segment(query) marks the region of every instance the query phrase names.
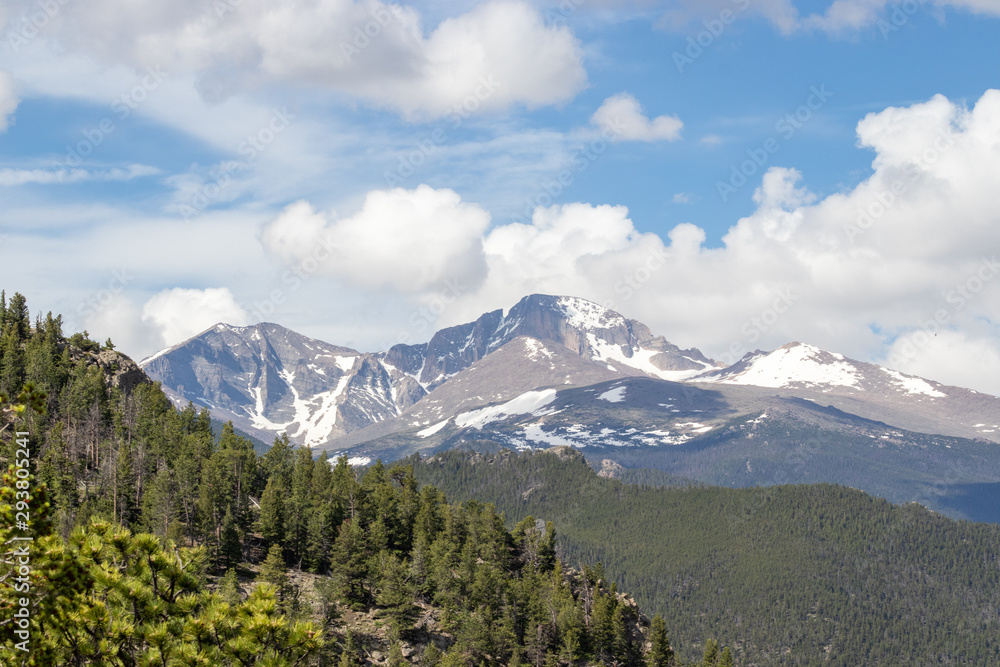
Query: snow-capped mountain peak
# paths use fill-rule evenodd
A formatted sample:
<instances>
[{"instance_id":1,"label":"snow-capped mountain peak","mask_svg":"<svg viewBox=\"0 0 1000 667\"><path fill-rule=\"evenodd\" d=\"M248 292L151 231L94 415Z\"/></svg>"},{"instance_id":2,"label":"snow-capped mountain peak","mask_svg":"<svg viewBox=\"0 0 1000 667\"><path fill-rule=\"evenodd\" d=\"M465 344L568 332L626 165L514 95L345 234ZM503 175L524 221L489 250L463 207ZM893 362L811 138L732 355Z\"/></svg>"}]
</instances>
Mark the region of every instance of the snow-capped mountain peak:
<instances>
[{"instance_id":1,"label":"snow-capped mountain peak","mask_svg":"<svg viewBox=\"0 0 1000 667\"><path fill-rule=\"evenodd\" d=\"M849 359L840 354L823 350L815 346L793 341L769 353L757 351L749 354L733 366L696 377L693 381L776 388L810 389L825 392L872 392L878 394L904 394L934 399L947 397L939 384L880 366Z\"/></svg>"}]
</instances>

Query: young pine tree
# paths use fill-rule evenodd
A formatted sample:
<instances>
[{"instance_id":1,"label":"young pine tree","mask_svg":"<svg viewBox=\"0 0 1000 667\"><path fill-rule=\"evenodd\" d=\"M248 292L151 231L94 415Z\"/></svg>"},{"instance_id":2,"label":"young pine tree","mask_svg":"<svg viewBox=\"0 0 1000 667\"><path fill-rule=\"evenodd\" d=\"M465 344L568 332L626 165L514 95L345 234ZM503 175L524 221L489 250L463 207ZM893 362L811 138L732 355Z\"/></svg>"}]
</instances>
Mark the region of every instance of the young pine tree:
<instances>
[{"instance_id":1,"label":"young pine tree","mask_svg":"<svg viewBox=\"0 0 1000 667\"><path fill-rule=\"evenodd\" d=\"M655 615L652 621L650 631L651 648L647 656L647 663L648 667L671 667L675 664L673 651L668 640L665 622L661 615Z\"/></svg>"}]
</instances>

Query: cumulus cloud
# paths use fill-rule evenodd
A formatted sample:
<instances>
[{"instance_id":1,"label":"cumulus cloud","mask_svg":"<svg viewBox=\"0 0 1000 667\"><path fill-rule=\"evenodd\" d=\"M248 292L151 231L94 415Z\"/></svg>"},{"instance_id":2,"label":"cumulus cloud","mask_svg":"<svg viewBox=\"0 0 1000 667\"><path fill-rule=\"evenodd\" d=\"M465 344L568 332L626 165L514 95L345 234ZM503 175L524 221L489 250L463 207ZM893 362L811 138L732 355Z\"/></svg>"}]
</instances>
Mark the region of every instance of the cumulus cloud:
<instances>
[{"instance_id":1,"label":"cumulus cloud","mask_svg":"<svg viewBox=\"0 0 1000 667\"><path fill-rule=\"evenodd\" d=\"M261 243L270 252L308 273L319 272L336 276L352 284L368 287L391 287L404 292L417 292L435 287L450 279L476 286L486 273L481 238L489 222L489 214L478 206L461 202L455 191L422 185L413 190L396 189L369 192L359 213L346 218L338 218L335 213L317 212L308 202L300 201L289 206L261 230Z\"/></svg>"},{"instance_id":2,"label":"cumulus cloud","mask_svg":"<svg viewBox=\"0 0 1000 667\"><path fill-rule=\"evenodd\" d=\"M240 326L247 325L251 321L248 313L237 301L228 288L189 289L175 288L162 291L150 298L143 306L141 319L143 324L160 335L162 346L173 345L189 338L220 322Z\"/></svg>"},{"instance_id":3,"label":"cumulus cloud","mask_svg":"<svg viewBox=\"0 0 1000 667\"><path fill-rule=\"evenodd\" d=\"M6 131L10 123L10 119L21 101L17 93L13 77L6 71L0 70L0 132Z\"/></svg>"},{"instance_id":4,"label":"cumulus cloud","mask_svg":"<svg viewBox=\"0 0 1000 667\"><path fill-rule=\"evenodd\" d=\"M672 141L680 138L683 122L675 116L662 115L650 120L645 116L639 103L633 96L623 92L607 98L593 115L590 121L608 134L620 140L633 141L654 141L665 140Z\"/></svg>"},{"instance_id":5,"label":"cumulus cloud","mask_svg":"<svg viewBox=\"0 0 1000 667\"><path fill-rule=\"evenodd\" d=\"M266 0L207 3L197 0L164 3L153 0L138 0L125 6L106 0L84 0L64 5L39 38L57 40L61 48L138 69L155 66L175 74L185 73L195 77L204 99L216 100L269 83L297 82L359 97L373 104L397 110L408 116L439 117L459 109L466 113L503 109L516 103L531 107L560 103L571 99L586 81L581 44L566 26L546 26L541 14L524 0L492 0L442 22L427 32L417 9L371 0L291 0L277 4ZM20 0L26 9L33 3Z\"/></svg>"}]
</instances>

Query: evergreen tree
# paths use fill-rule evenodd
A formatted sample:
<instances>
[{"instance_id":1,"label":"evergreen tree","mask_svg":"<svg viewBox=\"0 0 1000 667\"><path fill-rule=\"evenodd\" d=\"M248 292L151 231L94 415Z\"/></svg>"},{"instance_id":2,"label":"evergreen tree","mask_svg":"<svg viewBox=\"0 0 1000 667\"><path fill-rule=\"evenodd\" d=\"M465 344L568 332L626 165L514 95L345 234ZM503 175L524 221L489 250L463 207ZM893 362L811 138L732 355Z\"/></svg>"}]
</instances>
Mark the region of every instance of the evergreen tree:
<instances>
[{"instance_id":1,"label":"evergreen tree","mask_svg":"<svg viewBox=\"0 0 1000 667\"><path fill-rule=\"evenodd\" d=\"M242 600L242 595L239 586L238 578L235 569L229 568L219 583L219 587L218 591L221 599L232 606L237 606Z\"/></svg>"},{"instance_id":2,"label":"evergreen tree","mask_svg":"<svg viewBox=\"0 0 1000 667\"><path fill-rule=\"evenodd\" d=\"M258 582L269 584L273 587L279 604L283 610L288 611L291 605L292 595L292 590L281 548L279 545L272 545L264 562L261 566L257 578Z\"/></svg>"},{"instance_id":3,"label":"evergreen tree","mask_svg":"<svg viewBox=\"0 0 1000 667\"><path fill-rule=\"evenodd\" d=\"M435 667L441 662L441 651L431 642L427 644L424 650L421 664L427 667ZM510 667L514 667L516 665L520 667L519 663L510 662Z\"/></svg>"},{"instance_id":4,"label":"evergreen tree","mask_svg":"<svg viewBox=\"0 0 1000 667\"><path fill-rule=\"evenodd\" d=\"M310 519L314 508L312 501L312 478L314 466L311 450L307 446L296 449L291 484L291 493L285 518L285 542L286 550L295 565L300 567L306 555Z\"/></svg>"},{"instance_id":5,"label":"evergreen tree","mask_svg":"<svg viewBox=\"0 0 1000 667\"><path fill-rule=\"evenodd\" d=\"M285 518L284 497L285 493L279 476L275 475L268 481L260 502L259 530L267 546L283 545L285 541Z\"/></svg>"},{"instance_id":6,"label":"evergreen tree","mask_svg":"<svg viewBox=\"0 0 1000 667\"><path fill-rule=\"evenodd\" d=\"M234 519L232 515L231 510L227 509L222 526L218 556L217 561L218 566L224 568L232 568L238 565L242 562L242 548L239 533Z\"/></svg>"},{"instance_id":7,"label":"evergreen tree","mask_svg":"<svg viewBox=\"0 0 1000 667\"><path fill-rule=\"evenodd\" d=\"M277 476L286 489L290 482L294 463L294 454L290 439L286 432L276 437L271 447L264 455L261 460L260 471L262 477L265 482L273 477Z\"/></svg>"},{"instance_id":8,"label":"evergreen tree","mask_svg":"<svg viewBox=\"0 0 1000 667\"><path fill-rule=\"evenodd\" d=\"M716 667L719 655L719 645L717 641L713 639L708 639L705 644L701 665L704 667Z\"/></svg>"},{"instance_id":9,"label":"evergreen tree","mask_svg":"<svg viewBox=\"0 0 1000 667\"><path fill-rule=\"evenodd\" d=\"M340 597L347 605L360 606L368 600L368 591L364 583L368 572L365 536L357 521L347 520L341 525L331 553L331 576L336 584Z\"/></svg>"},{"instance_id":10,"label":"evergreen tree","mask_svg":"<svg viewBox=\"0 0 1000 667\"><path fill-rule=\"evenodd\" d=\"M650 635L651 647L647 656L646 662L649 667L669 667L675 664L674 659L674 653L670 645L667 635L666 624L662 617L658 614L653 617L650 628Z\"/></svg>"}]
</instances>

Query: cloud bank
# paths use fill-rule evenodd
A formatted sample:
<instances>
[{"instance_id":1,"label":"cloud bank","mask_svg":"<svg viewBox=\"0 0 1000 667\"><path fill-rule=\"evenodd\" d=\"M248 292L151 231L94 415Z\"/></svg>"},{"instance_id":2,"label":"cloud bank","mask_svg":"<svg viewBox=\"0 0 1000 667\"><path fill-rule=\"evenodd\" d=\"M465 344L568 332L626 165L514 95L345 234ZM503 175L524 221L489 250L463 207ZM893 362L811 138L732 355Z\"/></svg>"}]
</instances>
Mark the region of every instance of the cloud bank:
<instances>
[{"instance_id":1,"label":"cloud bank","mask_svg":"<svg viewBox=\"0 0 1000 667\"><path fill-rule=\"evenodd\" d=\"M316 87L362 99L371 105L388 108L413 118L440 117L459 108L482 113L521 104L529 108L562 103L572 98L586 84L582 46L567 26L546 25L540 12L521 0L491 0L426 30L420 12L411 7L373 1L337 0L289 0L278 4L264 0L179 0L167 4L156 0L138 0L125 4L103 0L78 0L61 4L37 38L57 43L61 49L114 65L126 65L140 71L150 66L194 77L204 99L216 101L268 85L299 85ZM17 34L17 8L28 15L39 10L34 2L15 0L8 29Z\"/></svg>"}]
</instances>

